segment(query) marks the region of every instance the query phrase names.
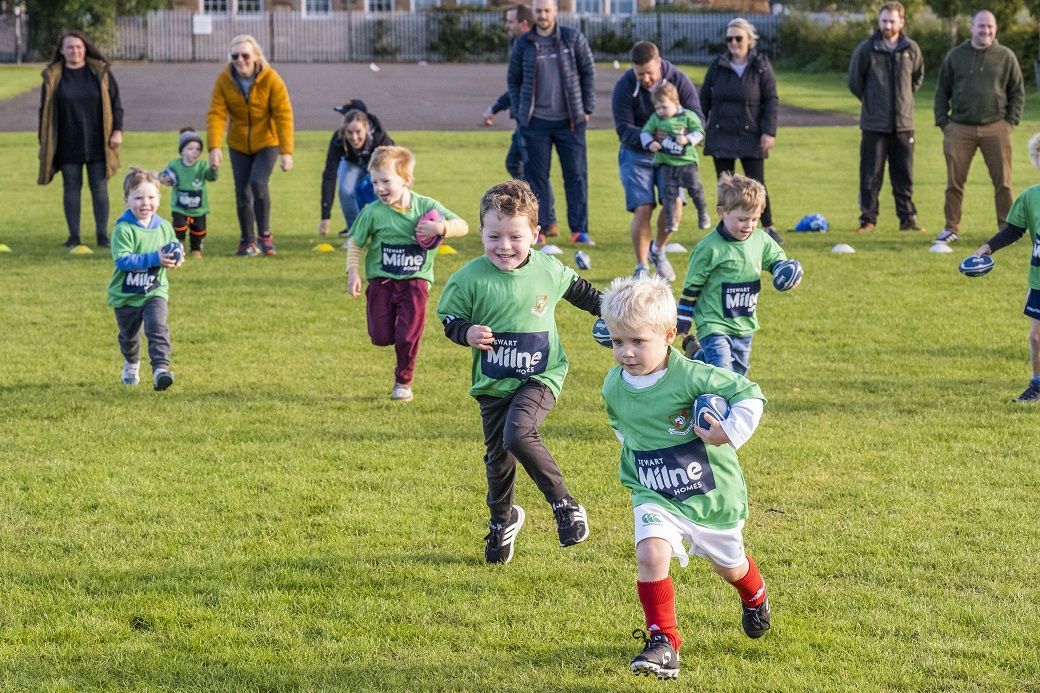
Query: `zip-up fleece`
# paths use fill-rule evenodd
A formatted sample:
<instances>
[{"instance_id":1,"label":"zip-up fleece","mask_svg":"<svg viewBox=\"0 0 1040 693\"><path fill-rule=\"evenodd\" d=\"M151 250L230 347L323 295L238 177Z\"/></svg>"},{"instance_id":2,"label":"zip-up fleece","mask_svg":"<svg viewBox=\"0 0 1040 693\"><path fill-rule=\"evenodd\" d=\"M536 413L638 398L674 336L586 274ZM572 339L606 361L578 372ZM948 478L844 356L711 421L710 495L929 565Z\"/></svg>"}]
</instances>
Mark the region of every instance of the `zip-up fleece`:
<instances>
[{"instance_id":1,"label":"zip-up fleece","mask_svg":"<svg viewBox=\"0 0 1040 693\"><path fill-rule=\"evenodd\" d=\"M277 146L280 154L292 154L294 149L294 125L292 107L285 84L275 70L265 62L256 77L247 99L234 78L231 64L220 73L215 83L207 116L207 142L210 150L221 148L226 128L228 148L247 154L253 154L268 147Z\"/></svg>"},{"instance_id":2,"label":"zip-up fleece","mask_svg":"<svg viewBox=\"0 0 1040 693\"><path fill-rule=\"evenodd\" d=\"M563 26L558 21L551 36L558 56L558 62L571 129L580 121L584 125L584 116L593 112L595 105L595 69L592 52L584 35L575 28ZM538 77L536 28L515 40L511 51L508 72L508 83L513 116L520 125L529 125L534 112L534 95Z\"/></svg>"},{"instance_id":3,"label":"zip-up fleece","mask_svg":"<svg viewBox=\"0 0 1040 693\"><path fill-rule=\"evenodd\" d=\"M995 40L986 49L976 49L969 39L948 52L940 69L934 103L935 124L941 128L949 122L966 125L987 125L1004 119L1014 126L1019 123L1024 103L1024 87L1022 73L1016 57L1012 51Z\"/></svg>"},{"instance_id":4,"label":"zip-up fleece","mask_svg":"<svg viewBox=\"0 0 1040 693\"><path fill-rule=\"evenodd\" d=\"M848 82L850 90L862 103L859 127L865 131L885 133L914 131L914 93L921 87L924 77L923 57L920 47L904 33L900 32L895 48L890 51L885 45L880 29L870 38L860 44L852 56L848 73Z\"/></svg>"}]
</instances>

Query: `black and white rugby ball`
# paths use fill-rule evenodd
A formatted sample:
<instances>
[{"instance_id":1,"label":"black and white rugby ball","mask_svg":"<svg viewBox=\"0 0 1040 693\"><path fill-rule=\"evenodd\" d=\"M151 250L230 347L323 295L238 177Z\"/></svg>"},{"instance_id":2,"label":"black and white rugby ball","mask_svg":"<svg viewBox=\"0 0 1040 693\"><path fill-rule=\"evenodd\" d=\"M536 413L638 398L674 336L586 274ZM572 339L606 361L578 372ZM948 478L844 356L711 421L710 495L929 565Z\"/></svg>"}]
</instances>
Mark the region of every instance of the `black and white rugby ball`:
<instances>
[{"instance_id":1,"label":"black and white rugby ball","mask_svg":"<svg viewBox=\"0 0 1040 693\"><path fill-rule=\"evenodd\" d=\"M161 252L167 255L172 255L173 262L180 263L184 258L184 246L178 241L172 241L162 247Z\"/></svg>"},{"instance_id":2,"label":"black and white rugby ball","mask_svg":"<svg viewBox=\"0 0 1040 693\"><path fill-rule=\"evenodd\" d=\"M594 324L592 330L592 335L596 342L605 347L612 348L613 346L610 334L605 322L602 318L598 318Z\"/></svg>"},{"instance_id":3,"label":"black and white rugby ball","mask_svg":"<svg viewBox=\"0 0 1040 693\"><path fill-rule=\"evenodd\" d=\"M993 269L995 263L991 256L987 255L977 256L973 255L964 259L959 266L959 271L966 276L973 277L983 276Z\"/></svg>"},{"instance_id":4,"label":"black and white rugby ball","mask_svg":"<svg viewBox=\"0 0 1040 693\"><path fill-rule=\"evenodd\" d=\"M786 291L794 288L803 276L803 269L798 261L791 259L779 263L774 267L773 276L773 284L776 289L780 291Z\"/></svg>"},{"instance_id":5,"label":"black and white rugby ball","mask_svg":"<svg viewBox=\"0 0 1040 693\"><path fill-rule=\"evenodd\" d=\"M728 414L729 410L728 402L721 396L714 394L703 394L696 399L694 407L694 420L697 426L706 429L710 429L711 425L706 416L711 415L716 421L720 422L724 420Z\"/></svg>"}]
</instances>

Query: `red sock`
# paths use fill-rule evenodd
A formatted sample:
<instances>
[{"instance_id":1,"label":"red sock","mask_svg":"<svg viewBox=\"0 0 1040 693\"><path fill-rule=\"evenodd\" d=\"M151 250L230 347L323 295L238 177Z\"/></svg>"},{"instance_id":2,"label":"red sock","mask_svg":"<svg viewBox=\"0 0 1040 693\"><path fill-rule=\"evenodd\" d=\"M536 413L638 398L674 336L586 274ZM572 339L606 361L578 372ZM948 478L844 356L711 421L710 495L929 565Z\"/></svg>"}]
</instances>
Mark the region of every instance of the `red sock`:
<instances>
[{"instance_id":1,"label":"red sock","mask_svg":"<svg viewBox=\"0 0 1040 693\"><path fill-rule=\"evenodd\" d=\"M736 589L743 603L747 606L753 608L758 607L766 598L766 587L763 579L754 561L750 556L746 556L749 566L747 574L741 579L731 583Z\"/></svg>"},{"instance_id":2,"label":"red sock","mask_svg":"<svg viewBox=\"0 0 1040 693\"><path fill-rule=\"evenodd\" d=\"M682 642L677 629L677 620L675 612L675 597L672 580L668 577L662 580L653 582L637 582L638 595L644 611L647 629L652 635L656 633L664 633L669 639L673 647L678 651Z\"/></svg>"}]
</instances>

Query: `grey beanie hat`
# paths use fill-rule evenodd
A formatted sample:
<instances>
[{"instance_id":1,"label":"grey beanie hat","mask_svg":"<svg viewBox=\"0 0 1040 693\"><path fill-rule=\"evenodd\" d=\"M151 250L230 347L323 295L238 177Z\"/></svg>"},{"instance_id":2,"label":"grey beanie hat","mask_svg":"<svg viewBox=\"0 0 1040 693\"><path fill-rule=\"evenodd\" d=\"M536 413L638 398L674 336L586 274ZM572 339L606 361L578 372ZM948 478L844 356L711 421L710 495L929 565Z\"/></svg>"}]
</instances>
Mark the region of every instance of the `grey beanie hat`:
<instances>
[{"instance_id":1,"label":"grey beanie hat","mask_svg":"<svg viewBox=\"0 0 1040 693\"><path fill-rule=\"evenodd\" d=\"M188 128L182 130L179 136L178 151L181 153L186 145L191 142L196 142L200 144L200 147L204 149L204 144L201 138L194 130Z\"/></svg>"}]
</instances>

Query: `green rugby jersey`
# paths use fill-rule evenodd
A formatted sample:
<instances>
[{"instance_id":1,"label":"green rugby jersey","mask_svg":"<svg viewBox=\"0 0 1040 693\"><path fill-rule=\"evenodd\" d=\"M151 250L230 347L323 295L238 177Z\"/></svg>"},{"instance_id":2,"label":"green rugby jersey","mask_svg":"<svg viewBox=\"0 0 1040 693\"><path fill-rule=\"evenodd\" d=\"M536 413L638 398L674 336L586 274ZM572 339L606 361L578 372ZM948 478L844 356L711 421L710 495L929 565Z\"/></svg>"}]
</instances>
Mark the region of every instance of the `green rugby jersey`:
<instances>
[{"instance_id":1,"label":"green rugby jersey","mask_svg":"<svg viewBox=\"0 0 1040 693\"><path fill-rule=\"evenodd\" d=\"M472 386L469 392L470 396L487 395L504 397L517 390L524 381L533 378L545 384L558 399L568 368L568 359L561 346L554 314L555 308L577 277L575 271L542 252L532 251L526 264L512 271L501 271L484 255L469 262L451 276L445 286L436 312L442 322L450 316L490 328L496 338L491 351L472 348Z\"/></svg>"},{"instance_id":2,"label":"green rugby jersey","mask_svg":"<svg viewBox=\"0 0 1040 693\"><path fill-rule=\"evenodd\" d=\"M696 132L704 133L704 129L697 115L691 111L685 109L671 118L662 119L656 113L652 114L643 128L643 132L653 135L659 130L666 135L673 138L677 135L686 135ZM674 153L668 152L664 149L654 153L653 164L658 165L680 166L699 163L699 157L696 145L676 145L677 149Z\"/></svg>"},{"instance_id":3,"label":"green rugby jersey","mask_svg":"<svg viewBox=\"0 0 1040 693\"><path fill-rule=\"evenodd\" d=\"M171 222L153 214L152 228L143 228L128 209L115 224L111 237L111 252L114 262L127 255L146 255L157 252L166 244L177 240ZM142 269L124 271L115 267L108 289L108 303L109 307L141 306L156 296L168 299L168 283L165 268L156 264Z\"/></svg>"},{"instance_id":4,"label":"green rugby jersey","mask_svg":"<svg viewBox=\"0 0 1040 693\"><path fill-rule=\"evenodd\" d=\"M209 212L206 181L216 181L218 176L217 170L210 168L207 160L201 157L193 166L185 166L181 158L172 161L166 166L177 176L177 184L173 186L171 198L171 210L186 216L202 216Z\"/></svg>"},{"instance_id":5,"label":"green rugby jersey","mask_svg":"<svg viewBox=\"0 0 1040 693\"><path fill-rule=\"evenodd\" d=\"M703 394L718 394L733 404L746 399L766 399L757 385L738 374L685 358L677 349L671 348L666 373L655 385L636 390L623 380L621 366L615 367L608 372L602 390L611 426L623 436L619 473L621 484L630 490L633 506L652 502L697 524L716 529L731 529L747 516L747 492L735 450L729 445L707 447L693 431L693 408L696 398Z\"/></svg>"},{"instance_id":6,"label":"green rugby jersey","mask_svg":"<svg viewBox=\"0 0 1040 693\"><path fill-rule=\"evenodd\" d=\"M1007 223L1022 228L1027 228L1033 245L1028 275L1028 284L1030 289L1040 290L1040 241L1038 241L1038 228L1040 228L1040 185L1034 185L1020 194L1013 204L1007 216Z\"/></svg>"},{"instance_id":7,"label":"green rugby jersey","mask_svg":"<svg viewBox=\"0 0 1040 693\"><path fill-rule=\"evenodd\" d=\"M441 212L446 221L459 218L434 199L411 192L411 206L406 210L399 210L378 200L368 204L360 212L350 230L351 238L358 247L368 246L365 258L365 271L368 282L378 277L400 280L411 279L423 279L432 284L434 280L433 269L437 248L428 250L421 247L416 239L415 230L420 218L428 212L435 209Z\"/></svg>"},{"instance_id":8,"label":"green rugby jersey","mask_svg":"<svg viewBox=\"0 0 1040 693\"><path fill-rule=\"evenodd\" d=\"M787 258L782 248L759 227L745 241L736 241L722 235L719 226L698 243L691 252L684 288L678 309L680 321L690 318L689 305L693 304L692 319L696 326L696 337L702 338L710 334L724 334L734 336L748 336L759 329L756 308L761 286L761 273Z\"/></svg>"}]
</instances>

